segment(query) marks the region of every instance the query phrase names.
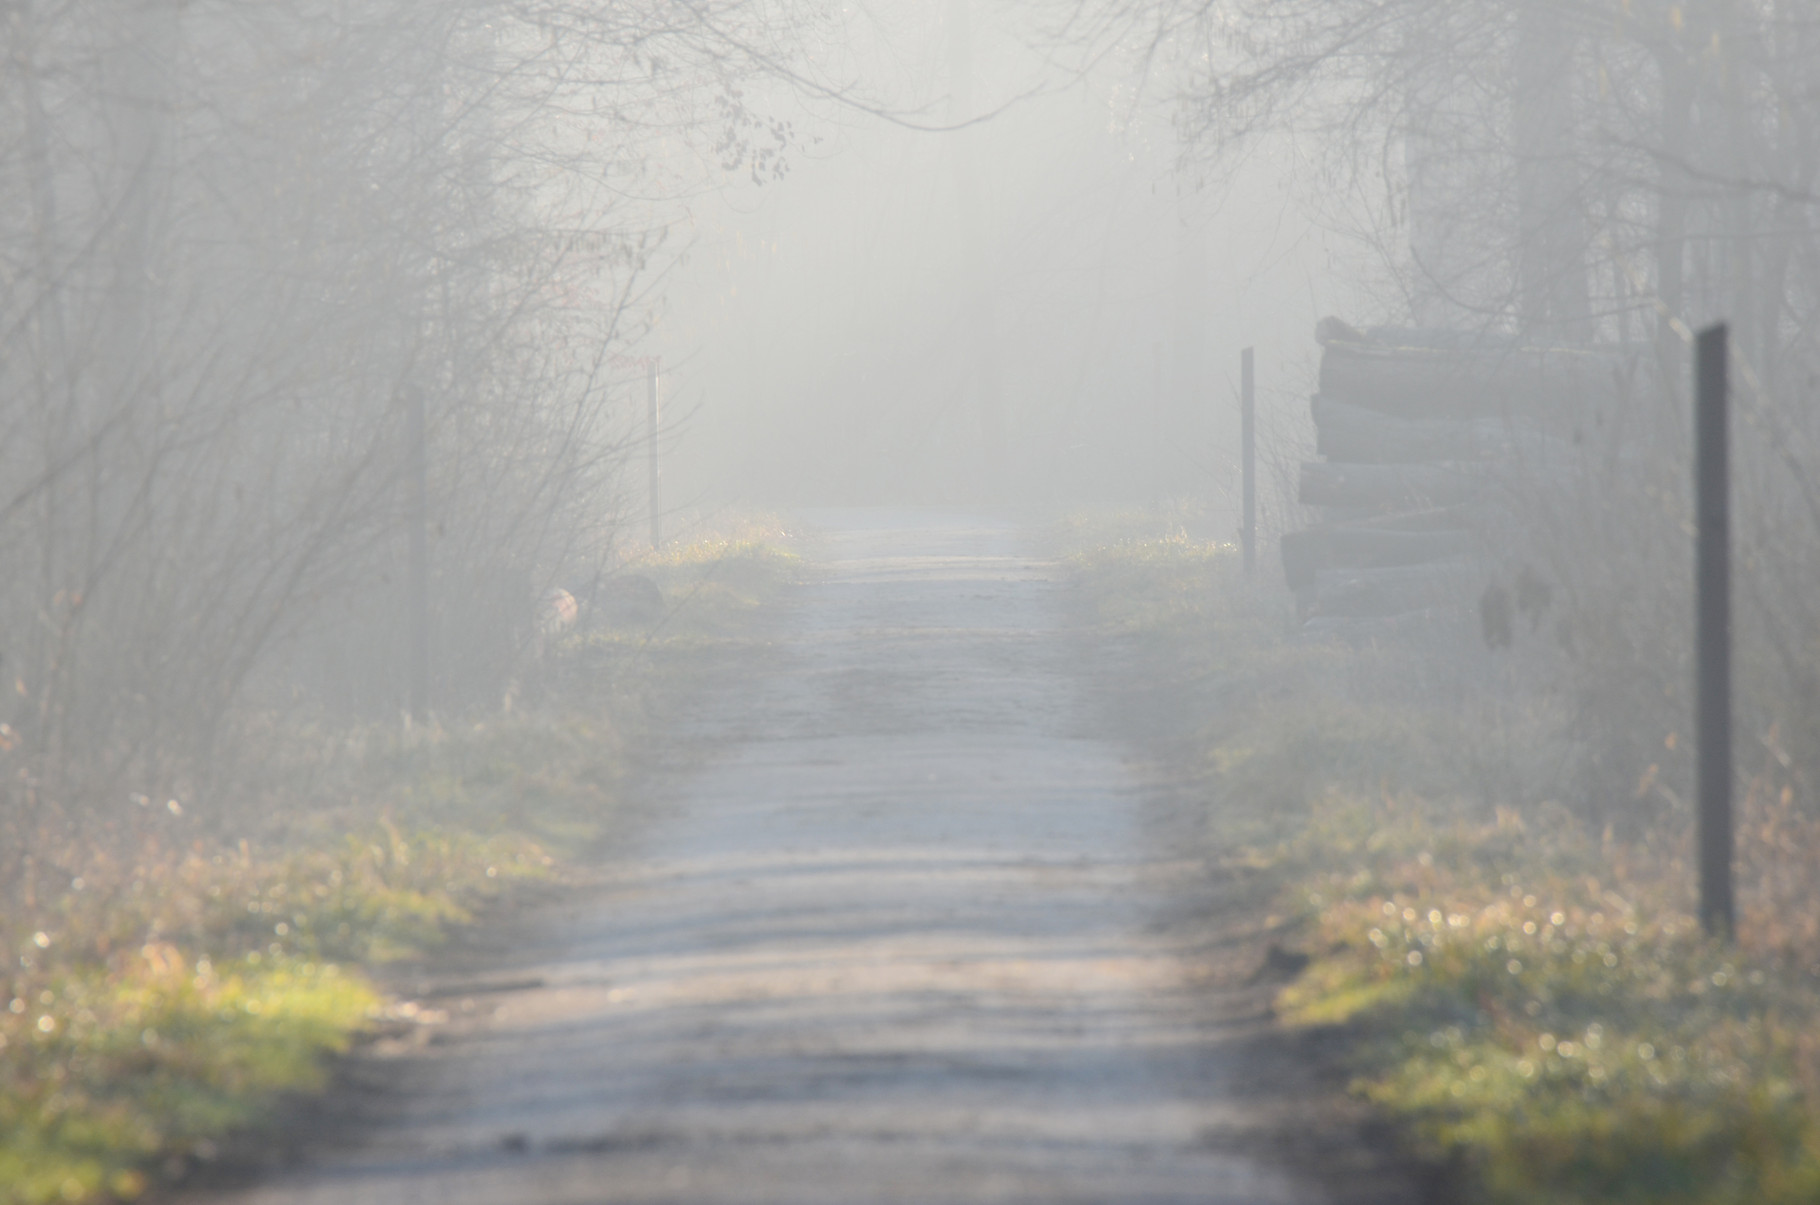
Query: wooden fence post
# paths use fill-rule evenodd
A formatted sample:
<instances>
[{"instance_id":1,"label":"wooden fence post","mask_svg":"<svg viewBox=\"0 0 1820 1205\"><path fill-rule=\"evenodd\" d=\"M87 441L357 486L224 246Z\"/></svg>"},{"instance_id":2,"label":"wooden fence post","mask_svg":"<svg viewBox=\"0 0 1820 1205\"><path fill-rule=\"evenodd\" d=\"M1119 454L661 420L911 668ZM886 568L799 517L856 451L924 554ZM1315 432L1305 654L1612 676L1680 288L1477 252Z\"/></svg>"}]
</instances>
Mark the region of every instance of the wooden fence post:
<instances>
[{"instance_id":1,"label":"wooden fence post","mask_svg":"<svg viewBox=\"0 0 1820 1205\"><path fill-rule=\"evenodd\" d=\"M1697 665L1696 704L1699 825L1700 918L1709 935L1730 937L1734 932L1732 782L1731 647L1729 544L1727 327L1719 323L1699 333L1696 350L1696 460Z\"/></svg>"},{"instance_id":2,"label":"wooden fence post","mask_svg":"<svg viewBox=\"0 0 1820 1205\"><path fill-rule=\"evenodd\" d=\"M408 514L409 563L408 600L410 630L409 713L413 722L422 723L427 717L428 671L429 659L427 506L427 440L424 396L421 387L407 386L407 435L409 443Z\"/></svg>"},{"instance_id":3,"label":"wooden fence post","mask_svg":"<svg viewBox=\"0 0 1820 1205\"><path fill-rule=\"evenodd\" d=\"M654 553L661 544L661 485L659 451L660 408L659 401L659 358L653 357L647 361L648 473L649 485L650 537Z\"/></svg>"},{"instance_id":4,"label":"wooden fence post","mask_svg":"<svg viewBox=\"0 0 1820 1205\"><path fill-rule=\"evenodd\" d=\"M1256 565L1256 511L1255 480L1256 474L1254 349L1248 347L1241 351L1241 411L1242 509L1241 535L1244 567L1247 574L1254 573Z\"/></svg>"}]
</instances>

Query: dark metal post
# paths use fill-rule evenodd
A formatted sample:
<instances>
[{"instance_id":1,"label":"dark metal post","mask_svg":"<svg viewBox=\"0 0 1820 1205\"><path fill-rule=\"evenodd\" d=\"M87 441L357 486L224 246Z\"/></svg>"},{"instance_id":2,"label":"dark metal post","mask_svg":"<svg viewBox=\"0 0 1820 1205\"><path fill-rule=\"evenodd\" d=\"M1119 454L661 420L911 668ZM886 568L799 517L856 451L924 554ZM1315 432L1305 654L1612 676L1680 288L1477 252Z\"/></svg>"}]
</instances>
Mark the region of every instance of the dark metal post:
<instances>
[{"instance_id":1,"label":"dark metal post","mask_svg":"<svg viewBox=\"0 0 1820 1205\"><path fill-rule=\"evenodd\" d=\"M658 440L660 423L659 392L659 360L654 357L647 361L648 426L650 539L655 552L661 545L661 532L660 465Z\"/></svg>"},{"instance_id":2,"label":"dark metal post","mask_svg":"<svg viewBox=\"0 0 1820 1205\"><path fill-rule=\"evenodd\" d=\"M421 389L411 385L407 395L409 458L409 561L408 604L410 615L409 713L413 721L422 722L427 716L429 645L428 618L427 475L427 444L424 399Z\"/></svg>"},{"instance_id":3,"label":"dark metal post","mask_svg":"<svg viewBox=\"0 0 1820 1205\"><path fill-rule=\"evenodd\" d=\"M1246 347L1241 354L1241 447L1242 469L1242 511L1241 534L1244 569L1248 574L1254 572L1256 563L1255 432L1255 395L1254 350Z\"/></svg>"},{"instance_id":4,"label":"dark metal post","mask_svg":"<svg viewBox=\"0 0 1820 1205\"><path fill-rule=\"evenodd\" d=\"M1700 917L1709 934L1731 936L1734 925L1733 883L1732 770L1727 357L1727 327L1720 323L1699 333L1696 354L1696 458L1697 662L1696 706L1699 821Z\"/></svg>"}]
</instances>

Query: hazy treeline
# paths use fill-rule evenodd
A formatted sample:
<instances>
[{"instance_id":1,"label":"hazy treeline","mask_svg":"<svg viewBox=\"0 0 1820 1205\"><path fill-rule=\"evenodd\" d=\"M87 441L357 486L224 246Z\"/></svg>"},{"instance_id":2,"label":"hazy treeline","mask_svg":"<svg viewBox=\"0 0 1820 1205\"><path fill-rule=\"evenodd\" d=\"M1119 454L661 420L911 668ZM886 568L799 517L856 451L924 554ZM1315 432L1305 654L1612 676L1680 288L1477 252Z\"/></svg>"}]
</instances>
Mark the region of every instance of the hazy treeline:
<instances>
[{"instance_id":1,"label":"hazy treeline","mask_svg":"<svg viewBox=\"0 0 1820 1205\"><path fill-rule=\"evenodd\" d=\"M1189 157L1211 158L1269 130L1290 130L1326 173L1328 212L1377 244L1394 276L1401 314L1421 324L1506 329L1567 341L1646 341L1670 323L1730 319L1761 373L1770 374L1810 348L1815 266L1808 255L1820 151L1814 139L1820 15L1803 5L1645 0L1341 0L1337 3L1259 0L1219 6L1159 0L1115 7L1116 19L1168 29L1183 66L1177 118Z\"/></svg>"},{"instance_id":2,"label":"hazy treeline","mask_svg":"<svg viewBox=\"0 0 1820 1205\"><path fill-rule=\"evenodd\" d=\"M405 569L412 498L412 399L423 403L435 705L446 710L498 699L528 643L537 599L551 584L595 581L612 551L618 466L637 370L613 365L652 320L647 296L677 204L717 169L777 151L780 137L743 108L736 82L758 62L782 62L789 24L739 3L594 5L549 0L27 1L0 24L0 638L0 798L5 866L42 831L87 808L115 821L175 793L193 805L225 761L246 706L330 706L352 714L396 714L406 691Z\"/></svg>"},{"instance_id":3,"label":"hazy treeline","mask_svg":"<svg viewBox=\"0 0 1820 1205\"><path fill-rule=\"evenodd\" d=\"M1235 4L1142 0L1087 11L1103 39L1150 39L1178 69L1177 113L1187 161L1244 165L1237 151L1266 136L1289 140L1306 153L1309 193L1329 219L1378 251L1380 311L1350 318L1456 331L1482 348L1539 344L1602 348L1611 353L1611 399L1566 428L1574 472L1532 475L1496 540L1505 577L1536 565L1552 593L1531 645L1564 651L1555 667L1574 687L1576 730L1605 804L1635 792L1646 808L1670 802L1688 778L1691 605L1691 331L1716 320L1732 325L1740 698L1750 732L1778 743L1773 755L1743 751L1743 767L1806 792L1798 767L1820 764L1819 569L1811 552L1820 542L1820 415L1813 404L1820 359L1820 191L1820 11L1810 5L1654 0L1248 0Z\"/></svg>"}]
</instances>

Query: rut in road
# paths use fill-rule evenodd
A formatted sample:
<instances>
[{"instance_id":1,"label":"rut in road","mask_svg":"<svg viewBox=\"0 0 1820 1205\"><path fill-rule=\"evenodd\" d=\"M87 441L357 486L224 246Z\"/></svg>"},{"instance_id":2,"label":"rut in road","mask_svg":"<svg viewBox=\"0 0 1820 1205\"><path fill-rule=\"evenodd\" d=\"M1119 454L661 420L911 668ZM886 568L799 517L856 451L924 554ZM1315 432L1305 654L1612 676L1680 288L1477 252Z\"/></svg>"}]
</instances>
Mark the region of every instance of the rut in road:
<instances>
[{"instance_id":1,"label":"rut in road","mask_svg":"<svg viewBox=\"0 0 1820 1205\"><path fill-rule=\"evenodd\" d=\"M259 1205L550 1205L589 1202L912 1202L1297 1203L1322 1199L1230 1140L1250 1118L1184 975L1180 948L1153 920L1166 903L1140 821L1140 790L1115 743L1095 737L1071 666L1053 567L1022 552L1012 526L924 516L823 516L823 565L788 619L771 673L713 704L702 718L722 752L668 780L661 809L601 888L517 931L474 1023L452 1026L447 1041L392 1064L361 1122L363 1142L243 1195Z\"/></svg>"}]
</instances>

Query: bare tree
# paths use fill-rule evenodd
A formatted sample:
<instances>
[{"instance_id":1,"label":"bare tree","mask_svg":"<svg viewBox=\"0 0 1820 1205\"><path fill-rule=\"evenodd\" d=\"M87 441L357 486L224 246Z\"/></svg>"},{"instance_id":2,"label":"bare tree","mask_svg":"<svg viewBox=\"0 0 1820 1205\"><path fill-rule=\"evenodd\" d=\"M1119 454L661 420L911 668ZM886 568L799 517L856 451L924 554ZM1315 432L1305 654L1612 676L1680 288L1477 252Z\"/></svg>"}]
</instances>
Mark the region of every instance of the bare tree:
<instances>
[{"instance_id":1,"label":"bare tree","mask_svg":"<svg viewBox=\"0 0 1820 1205\"><path fill-rule=\"evenodd\" d=\"M531 637L534 601L557 577L587 575L612 551L625 416L609 366L614 348L646 333L680 203L729 167L772 168L788 132L758 120L739 99L738 81L758 71L788 71L800 14L731 3L602 5L545 0L315 2L21 0L0 23L7 72L0 88L0 578L0 718L0 876L50 830L80 822L130 829L134 798L210 798L247 710L284 701L393 714L403 700L408 486L417 453L406 398L423 398L424 496L439 652L435 702L445 710L494 703Z\"/></svg>"},{"instance_id":2,"label":"bare tree","mask_svg":"<svg viewBox=\"0 0 1820 1205\"><path fill-rule=\"evenodd\" d=\"M1386 274L1379 321L1443 328L1484 347L1564 344L1602 351L1611 367L1613 405L1566 416L1558 433L1572 447L1573 475L1528 481L1502 553L1546 567L1557 591L1549 639L1572 652L1560 663L1577 696L1576 732L1603 767L1597 786L1625 799L1648 765L1684 772L1689 614L1687 369L1691 331L1712 320L1730 321L1736 352L1740 631L1749 686L1739 696L1758 732L1777 728L1798 762L1820 764L1820 735L1811 701L1820 694L1820 659L1808 636L1820 622L1820 582L1807 551L1820 544L1820 415L1812 403L1820 320L1820 192L1814 185L1820 162L1820 18L1809 8L1738 0L1243 0L1086 0L1067 9L1066 37L1095 54L1125 51L1176 103L1184 162L1201 168L1242 161L1234 152L1263 137L1292 138L1322 165L1313 205L1379 250Z\"/></svg>"}]
</instances>

